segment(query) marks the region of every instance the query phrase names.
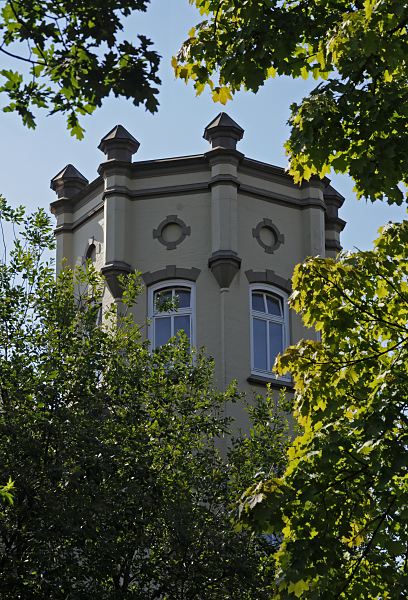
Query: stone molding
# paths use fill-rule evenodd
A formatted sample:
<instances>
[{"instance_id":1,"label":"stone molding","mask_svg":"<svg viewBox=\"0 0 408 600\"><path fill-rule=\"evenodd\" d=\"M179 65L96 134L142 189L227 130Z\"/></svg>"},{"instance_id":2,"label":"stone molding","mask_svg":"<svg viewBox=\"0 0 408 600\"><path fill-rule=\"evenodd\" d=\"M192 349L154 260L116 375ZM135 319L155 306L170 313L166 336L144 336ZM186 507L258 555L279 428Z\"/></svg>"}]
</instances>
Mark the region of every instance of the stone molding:
<instances>
[{"instance_id":1,"label":"stone molding","mask_svg":"<svg viewBox=\"0 0 408 600\"><path fill-rule=\"evenodd\" d=\"M213 253L209 259L208 264L211 271L221 288L228 288L230 285L236 274L239 270L241 265L241 259L236 252L228 250L220 250Z\"/></svg>"},{"instance_id":2,"label":"stone molding","mask_svg":"<svg viewBox=\"0 0 408 600\"><path fill-rule=\"evenodd\" d=\"M132 272L132 268L128 263L120 261L113 261L106 264L100 269L102 273L105 278L110 291L114 299L121 299L123 294L123 290L119 280L119 275L126 275Z\"/></svg>"},{"instance_id":3,"label":"stone molding","mask_svg":"<svg viewBox=\"0 0 408 600\"><path fill-rule=\"evenodd\" d=\"M209 189L209 182L199 182L201 183L186 184L170 186L165 186L157 188L146 188L142 190L132 190L124 186L106 189L103 193L104 197L119 195L125 196L131 200L146 199L152 197L163 197L171 195L181 195L193 193L207 192Z\"/></svg>"},{"instance_id":4,"label":"stone molding","mask_svg":"<svg viewBox=\"0 0 408 600\"><path fill-rule=\"evenodd\" d=\"M72 232L92 218L97 214L103 211L104 207L103 203L100 203L87 213L78 219L74 222L70 223L65 223L58 226L54 229L54 233L57 235L61 233Z\"/></svg>"},{"instance_id":5,"label":"stone molding","mask_svg":"<svg viewBox=\"0 0 408 600\"><path fill-rule=\"evenodd\" d=\"M176 265L168 265L163 269L152 272L146 272L142 274L142 278L146 286L149 286L166 280L177 279L181 279L196 282L202 270L194 267L190 268L177 267Z\"/></svg>"},{"instance_id":6,"label":"stone molding","mask_svg":"<svg viewBox=\"0 0 408 600\"><path fill-rule=\"evenodd\" d=\"M88 179L81 174L72 164L68 164L55 176L51 179L50 186L52 190L56 193L59 200L71 200L84 190L89 184Z\"/></svg>"},{"instance_id":7,"label":"stone molding","mask_svg":"<svg viewBox=\"0 0 408 600\"><path fill-rule=\"evenodd\" d=\"M333 251L337 253L341 252L342 248L342 246L338 240L334 239L326 239L325 242L325 250L329 251Z\"/></svg>"},{"instance_id":8,"label":"stone molding","mask_svg":"<svg viewBox=\"0 0 408 600\"><path fill-rule=\"evenodd\" d=\"M240 184L239 181L238 177L237 177L230 175L218 175L211 178L208 185L211 189L211 186L219 184L224 185L235 185L238 189Z\"/></svg>"},{"instance_id":9,"label":"stone molding","mask_svg":"<svg viewBox=\"0 0 408 600\"><path fill-rule=\"evenodd\" d=\"M325 205L323 200L315 199L307 199L293 198L293 197L248 185L240 183L239 193L255 197L264 201L283 205L284 206L291 206L294 208L302 210L312 207L318 207L325 211Z\"/></svg>"},{"instance_id":10,"label":"stone molding","mask_svg":"<svg viewBox=\"0 0 408 600\"><path fill-rule=\"evenodd\" d=\"M255 283L273 285L279 288L285 292L289 294L292 292L291 281L280 276L276 274L273 270L267 269L264 271L255 271L251 269L244 272L250 284L257 284Z\"/></svg>"},{"instance_id":11,"label":"stone molding","mask_svg":"<svg viewBox=\"0 0 408 600\"><path fill-rule=\"evenodd\" d=\"M175 249L178 245L182 243L187 236L190 236L191 232L191 227L186 225L185 222L175 215L169 215L159 224L158 228L153 230L153 238L158 240L162 245L166 246L167 250L171 250ZM177 224L181 229L181 233L178 239L174 241L166 241L163 237L163 232L166 227L172 224Z\"/></svg>"},{"instance_id":12,"label":"stone molding","mask_svg":"<svg viewBox=\"0 0 408 600\"><path fill-rule=\"evenodd\" d=\"M159 159L154 159L134 162L129 165L129 174L130 178L148 178L159 175L183 174L200 173L209 173L209 168L208 163L205 158L204 154L198 154L196 155L174 157Z\"/></svg>"},{"instance_id":13,"label":"stone molding","mask_svg":"<svg viewBox=\"0 0 408 600\"><path fill-rule=\"evenodd\" d=\"M245 157L244 154L235 149L231 149L227 148L218 147L210 150L206 152L203 156L208 162L211 167L215 165L227 163L228 164L232 164L238 167L241 162Z\"/></svg>"},{"instance_id":14,"label":"stone molding","mask_svg":"<svg viewBox=\"0 0 408 600\"><path fill-rule=\"evenodd\" d=\"M244 134L244 129L237 123L225 112L221 112L206 126L203 137L211 144L212 148L217 148L219 147L227 149L235 149L237 144L242 138Z\"/></svg>"},{"instance_id":15,"label":"stone molding","mask_svg":"<svg viewBox=\"0 0 408 600\"><path fill-rule=\"evenodd\" d=\"M62 214L66 213L73 214L74 210L72 203L69 199L62 198L54 201L50 205L50 209L53 215L57 217Z\"/></svg>"},{"instance_id":16,"label":"stone molding","mask_svg":"<svg viewBox=\"0 0 408 600\"><path fill-rule=\"evenodd\" d=\"M246 157L245 157L240 168L241 171L249 175L253 175L258 178L261 177L271 181L275 181L293 188L301 189L307 187L317 187L325 189L329 186L330 181L326 176L322 179L313 176L309 182L305 182L300 185L295 184L293 178L285 168L274 165Z\"/></svg>"},{"instance_id":17,"label":"stone molding","mask_svg":"<svg viewBox=\"0 0 408 600\"><path fill-rule=\"evenodd\" d=\"M175 195L181 195L197 193L204 193L209 191L210 182L170 186L166 186L159 188L149 188L142 190L131 190L124 186L114 189L110 188L104 191L102 197L104 198L121 195L133 201L155 197L163 197ZM310 200L306 201L292 198L279 194L241 184L239 187L239 193L256 197L264 201L292 207L299 210L307 209L314 206L324 209L325 207L323 202L318 200ZM95 213L103 209L103 202L94 209L82 217L71 223L67 223L58 227L55 233L60 233L64 230L74 230L81 225L94 216ZM67 210L71 212L76 208L77 199L71 204L65 200L58 200L51 203L51 210L54 214L58 214ZM89 185L94 189L100 184L101 178ZM78 200L84 200L82 192Z\"/></svg>"},{"instance_id":18,"label":"stone molding","mask_svg":"<svg viewBox=\"0 0 408 600\"><path fill-rule=\"evenodd\" d=\"M258 223L256 227L252 229L252 234L258 243L264 250L267 254L273 254L284 242L284 235L280 233L277 227L273 223L269 218L265 218L260 222ZM274 244L268 245L262 241L260 233L263 228L271 230L275 240Z\"/></svg>"},{"instance_id":19,"label":"stone molding","mask_svg":"<svg viewBox=\"0 0 408 600\"><path fill-rule=\"evenodd\" d=\"M281 389L285 388L289 390L294 390L294 385L292 381L287 381L280 379L273 378L269 378L264 376L255 374L251 374L246 380L251 384L258 385L264 387L269 384L273 388Z\"/></svg>"},{"instance_id":20,"label":"stone molding","mask_svg":"<svg viewBox=\"0 0 408 600\"><path fill-rule=\"evenodd\" d=\"M114 175L129 176L129 167L131 167L133 163L118 160L113 158L102 162L98 167L97 172L101 177L105 177L109 175Z\"/></svg>"},{"instance_id":21,"label":"stone molding","mask_svg":"<svg viewBox=\"0 0 408 600\"><path fill-rule=\"evenodd\" d=\"M341 233L345 227L346 226L346 222L338 217L328 217L326 214L325 219L325 226L326 230L332 230L338 233Z\"/></svg>"},{"instance_id":22,"label":"stone molding","mask_svg":"<svg viewBox=\"0 0 408 600\"><path fill-rule=\"evenodd\" d=\"M341 194L334 188L330 185L326 185L328 186L324 189L324 199L328 207L333 205L337 209L343 205L345 199L343 195Z\"/></svg>"},{"instance_id":23,"label":"stone molding","mask_svg":"<svg viewBox=\"0 0 408 600\"><path fill-rule=\"evenodd\" d=\"M132 136L122 125L118 124L109 131L102 139L98 147L106 156L106 160L108 161L112 160L124 162L131 162L133 154L137 152L140 146L140 144L137 139Z\"/></svg>"},{"instance_id":24,"label":"stone molding","mask_svg":"<svg viewBox=\"0 0 408 600\"><path fill-rule=\"evenodd\" d=\"M218 148L202 154L141 161L130 163L125 161L111 160L101 164L101 170L108 169L117 169L131 178L143 178L155 175L176 174L208 171L208 161L224 162L227 157L238 159L241 164L239 168L240 172L270 181L274 181L291 188L301 189L294 184L291 176L281 167L248 158L236 150ZM209 183L199 183L197 184L187 184L184 190L178 190L179 186L170 186L163 188L153 188L138 194L154 195L164 195L168 193L187 193L191 191L198 191L207 188ZM72 199L73 206L75 205L101 184L103 177L98 177L91 182ZM277 194L277 199L305 207L321 204L316 200L303 201L289 196ZM330 202L332 198L343 200L341 195L328 185L329 180L325 177L322 182L327 185L324 191L325 200ZM269 197L273 200L273 194L261 188L241 185L248 194L264 195ZM136 197L138 193L130 192L132 196ZM192 189L188 189L191 185Z\"/></svg>"}]
</instances>

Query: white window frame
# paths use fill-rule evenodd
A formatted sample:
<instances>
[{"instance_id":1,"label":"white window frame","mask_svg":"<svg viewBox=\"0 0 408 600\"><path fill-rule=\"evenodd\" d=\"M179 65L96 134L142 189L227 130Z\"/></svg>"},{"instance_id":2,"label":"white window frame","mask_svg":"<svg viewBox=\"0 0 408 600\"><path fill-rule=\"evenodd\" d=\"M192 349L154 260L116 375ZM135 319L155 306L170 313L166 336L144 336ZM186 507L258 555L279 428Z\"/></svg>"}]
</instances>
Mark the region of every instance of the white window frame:
<instances>
[{"instance_id":1,"label":"white window frame","mask_svg":"<svg viewBox=\"0 0 408 600\"><path fill-rule=\"evenodd\" d=\"M181 315L184 314L191 314L190 347L195 346L196 334L196 296L195 283L188 280L176 279L164 280L148 287L148 338L150 343L151 349L155 349L154 342L155 313L154 306L154 296L157 291L178 287L181 288L188 288L190 291L190 309L182 309ZM171 316L177 315L177 311L164 311L160 313L160 317Z\"/></svg>"},{"instance_id":2,"label":"white window frame","mask_svg":"<svg viewBox=\"0 0 408 600\"><path fill-rule=\"evenodd\" d=\"M258 283L250 284L249 292L250 338L251 360L251 374L260 376L274 380L285 381L283 382L291 381L290 375L278 376L274 371L270 370L257 369L254 365L254 346L253 323L254 318L260 318L267 321L283 324L283 351L290 345L289 324L289 319L288 294L276 287L268 284ZM256 311L252 309L252 294L257 291L264 293L269 293L276 296L282 300L283 317L279 317L265 313ZM270 353L269 338L267 338L267 365L270 361L269 354Z\"/></svg>"}]
</instances>

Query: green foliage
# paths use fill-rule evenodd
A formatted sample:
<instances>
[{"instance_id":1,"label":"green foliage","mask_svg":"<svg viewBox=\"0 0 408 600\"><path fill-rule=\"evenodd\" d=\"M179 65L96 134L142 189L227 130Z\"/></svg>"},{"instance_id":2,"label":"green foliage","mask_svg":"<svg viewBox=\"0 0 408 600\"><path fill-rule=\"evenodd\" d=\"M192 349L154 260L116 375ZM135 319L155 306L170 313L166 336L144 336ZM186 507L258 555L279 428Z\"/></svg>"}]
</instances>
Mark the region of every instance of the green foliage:
<instances>
[{"instance_id":1,"label":"green foliage","mask_svg":"<svg viewBox=\"0 0 408 600\"><path fill-rule=\"evenodd\" d=\"M187 81L192 79L198 94L210 85L214 100L224 103L237 91L243 88L256 92L267 78L282 75L322 80L308 97L299 105L292 105L291 134L286 146L290 161L290 171L298 182L316 175L323 177L332 168L337 172L347 172L355 179L357 196L363 195L373 200L388 197L388 202L400 204L406 196L405 187L408 182L408 103L407 99L408 3L400 0L363 0L356 2L345 0L260 0L256 2L249 0L189 0L198 7L205 18L189 35L173 64L177 76Z\"/></svg>"},{"instance_id":2,"label":"green foliage","mask_svg":"<svg viewBox=\"0 0 408 600\"><path fill-rule=\"evenodd\" d=\"M274 541L236 528L232 521L242 489L272 472L283 473L287 438L285 418L271 398L261 399L252 410L252 430L250 438L237 437L224 457L217 446L224 445L233 424L224 415L225 404L240 399L234 385L221 394L212 387L213 365L201 352L191 353L185 337L151 353L133 320L132 307L141 285L136 274L123 282L125 289L121 311L114 306L105 310L102 325L97 324L104 284L89 262L85 269L64 269L57 278L41 256L54 245L50 223L41 211L30 217L1 201L1 218L20 229L8 261L0 263L0 481L14 480L13 504L2 503L0 515L0 595L2 599L109 599L172 600L179 598L206 600L269 598Z\"/></svg>"},{"instance_id":3,"label":"green foliage","mask_svg":"<svg viewBox=\"0 0 408 600\"><path fill-rule=\"evenodd\" d=\"M9 477L8 483L5 485L0 487L0 500L11 505L13 504L13 498L14 482ZM1 511L0 514L1 516Z\"/></svg>"},{"instance_id":4,"label":"green foliage","mask_svg":"<svg viewBox=\"0 0 408 600\"><path fill-rule=\"evenodd\" d=\"M276 555L276 585L274 598L379 600L405 598L408 587L408 346L408 221L384 227L372 251L341 255L338 260L314 258L295 268L291 306L301 314L306 325L315 327L321 334L321 342L302 341L287 351L278 361L278 370L292 372L296 386L295 417L303 431L294 441L288 453L289 462L285 474L254 485L246 494L242 508L242 517L256 529L283 532L283 541Z\"/></svg>"},{"instance_id":5,"label":"green foliage","mask_svg":"<svg viewBox=\"0 0 408 600\"><path fill-rule=\"evenodd\" d=\"M10 69L0 69L0 75L3 79L0 89L10 100L4 111L18 113L27 127L35 127L34 109L48 109L51 114L60 113L67 115L67 126L72 135L82 139L84 131L79 121L80 116L91 114L109 94L132 99L135 105L143 104L149 112L155 112L158 106L157 95L159 56L152 48L152 43L145 35L137 35L137 43L123 39L124 20L134 11L146 11L150 0L96 0L92 2L61 0L54 2L49 0L43 1L5 0L0 14L1 52L28 65L28 70L21 72Z\"/></svg>"}]
</instances>

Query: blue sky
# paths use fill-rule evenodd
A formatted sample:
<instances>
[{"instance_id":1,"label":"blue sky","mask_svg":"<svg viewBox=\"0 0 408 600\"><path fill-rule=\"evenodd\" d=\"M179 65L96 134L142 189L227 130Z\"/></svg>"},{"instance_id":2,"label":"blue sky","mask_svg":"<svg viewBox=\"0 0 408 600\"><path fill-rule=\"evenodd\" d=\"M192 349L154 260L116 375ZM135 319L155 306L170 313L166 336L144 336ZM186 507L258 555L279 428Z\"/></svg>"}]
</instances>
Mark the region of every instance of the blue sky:
<instances>
[{"instance_id":1,"label":"blue sky","mask_svg":"<svg viewBox=\"0 0 408 600\"><path fill-rule=\"evenodd\" d=\"M204 128L221 109L227 112L246 130L238 149L249 157L281 166L287 166L283 145L288 135L287 122L290 104L306 95L316 82L281 78L268 81L257 95L243 91L224 107L213 103L208 93L197 98L192 87L175 80L170 63L171 55L175 54L190 28L199 20L196 11L188 4L188 0L152 0L148 14L132 16L127 25L127 38L137 33L143 33L151 37L162 56L160 105L159 112L152 116L141 108L136 108L128 101L109 98L102 108L82 122L86 129L85 139L79 143L66 132L64 117L55 116L40 116L36 131L25 129L16 115L0 113L1 142L0 147L1 182L0 191L13 204L24 204L31 209L40 206L47 208L54 197L49 187L49 180L68 163L72 163L90 180L95 179L98 165L104 158L97 148L100 140L117 122L123 125L140 141L141 146L134 160L141 160L200 153L208 149L208 143L201 138ZM345 249L359 248L366 249L370 247L380 225L404 218L406 209L381 203L372 204L357 200L352 190L353 184L349 177L331 175L332 183L347 199L339 215L348 222L341 241ZM0 98L0 106L4 105L5 99Z\"/></svg>"}]
</instances>

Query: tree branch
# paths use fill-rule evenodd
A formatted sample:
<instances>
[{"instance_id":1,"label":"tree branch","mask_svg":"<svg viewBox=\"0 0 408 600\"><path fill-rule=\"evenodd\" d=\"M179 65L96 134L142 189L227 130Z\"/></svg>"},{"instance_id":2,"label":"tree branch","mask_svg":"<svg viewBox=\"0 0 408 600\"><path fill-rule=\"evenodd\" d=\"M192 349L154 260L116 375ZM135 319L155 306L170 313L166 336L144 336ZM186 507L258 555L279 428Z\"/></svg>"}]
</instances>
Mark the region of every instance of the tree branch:
<instances>
[{"instance_id":1,"label":"tree branch","mask_svg":"<svg viewBox=\"0 0 408 600\"><path fill-rule=\"evenodd\" d=\"M45 65L45 63L33 60L33 59L23 57L10 52L5 50L2 45L1 47L0 45L0 52L1 52L11 57L22 61L27 62L33 65Z\"/></svg>"},{"instance_id":2,"label":"tree branch","mask_svg":"<svg viewBox=\"0 0 408 600\"><path fill-rule=\"evenodd\" d=\"M344 585L340 591L335 597L337 599L341 598L344 591L348 588L355 576L357 571L365 557L367 556L370 551L373 544L376 536L389 513L389 512L396 500L396 497L394 497L386 509L382 514L378 523L371 537L364 550L358 559L356 564L352 570Z\"/></svg>"}]
</instances>

